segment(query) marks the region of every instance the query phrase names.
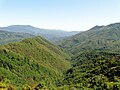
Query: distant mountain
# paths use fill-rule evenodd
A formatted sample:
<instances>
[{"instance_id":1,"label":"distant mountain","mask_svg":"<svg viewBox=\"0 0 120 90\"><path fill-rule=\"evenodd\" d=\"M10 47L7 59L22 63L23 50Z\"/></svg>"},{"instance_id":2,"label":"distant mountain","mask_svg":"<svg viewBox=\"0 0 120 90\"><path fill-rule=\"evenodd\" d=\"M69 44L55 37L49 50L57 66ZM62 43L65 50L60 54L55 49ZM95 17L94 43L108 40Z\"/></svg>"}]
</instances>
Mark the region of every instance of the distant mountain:
<instances>
[{"instance_id":1,"label":"distant mountain","mask_svg":"<svg viewBox=\"0 0 120 90\"><path fill-rule=\"evenodd\" d=\"M5 31L1 31L1 28L0 30L0 46L2 44L6 44L12 42L14 42L22 40L26 38L34 37L34 35L32 35L24 33L18 33Z\"/></svg>"},{"instance_id":2,"label":"distant mountain","mask_svg":"<svg viewBox=\"0 0 120 90\"><path fill-rule=\"evenodd\" d=\"M19 42L9 43L10 44L0 46L0 83L1 87L6 88L8 88L8 84L13 86L17 88L15 90L22 90L22 87L23 89L24 90L30 90L28 89L24 89L24 88L28 88L31 87L31 90L38 85L39 85L39 89L42 89L57 90L56 87L57 83L59 83L59 80L63 79L63 72L70 68L70 64L66 59L70 58L60 49L60 48L55 45L51 44L50 42L46 40L41 37L35 37L33 38L25 39ZM7 86L1 84L1 80L3 79L3 83L6 82L5 83L7 82ZM11 81L8 82L8 80L9 80ZM11 89L9 90L13 90L14 89Z\"/></svg>"},{"instance_id":3,"label":"distant mountain","mask_svg":"<svg viewBox=\"0 0 120 90\"><path fill-rule=\"evenodd\" d=\"M76 34L80 32L77 31L71 32L61 30L49 29L42 29L38 28L28 25L10 25L12 26L5 27L1 27L1 28L3 31L16 32L26 33L34 35L39 35L47 39L48 40L53 41L53 42L61 40L65 38Z\"/></svg>"},{"instance_id":4,"label":"distant mountain","mask_svg":"<svg viewBox=\"0 0 120 90\"><path fill-rule=\"evenodd\" d=\"M110 50L119 52L120 50L120 23L113 23L115 24L111 24L106 26L96 26L87 31L79 33L79 34L72 36L71 37L61 41L59 44L59 46L63 48L68 52L74 54L76 54L83 51L90 50L105 50L109 51Z\"/></svg>"}]
</instances>

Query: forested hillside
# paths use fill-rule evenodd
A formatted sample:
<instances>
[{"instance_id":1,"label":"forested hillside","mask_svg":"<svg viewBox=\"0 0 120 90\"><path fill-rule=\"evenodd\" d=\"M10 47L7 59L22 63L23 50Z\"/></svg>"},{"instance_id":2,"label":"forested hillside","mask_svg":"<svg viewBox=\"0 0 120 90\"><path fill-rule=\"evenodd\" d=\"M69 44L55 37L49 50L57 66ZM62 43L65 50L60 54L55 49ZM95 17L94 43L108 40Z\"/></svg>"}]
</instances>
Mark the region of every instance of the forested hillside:
<instances>
[{"instance_id":1,"label":"forested hillside","mask_svg":"<svg viewBox=\"0 0 120 90\"><path fill-rule=\"evenodd\" d=\"M23 88L30 88L32 89L38 86L40 86L37 88L42 88L51 90L56 88L57 83L63 78L63 72L70 68L70 64L66 59L70 58L58 47L52 44L46 40L40 37L34 37L36 38L31 38L18 42L10 43L6 45L0 46L0 78L3 78L0 80L2 84L0 87L7 88L15 87L16 89ZM10 82L5 82L8 81ZM9 86L4 86L7 85ZM6 84L7 83L9 84Z\"/></svg>"},{"instance_id":2,"label":"forested hillside","mask_svg":"<svg viewBox=\"0 0 120 90\"><path fill-rule=\"evenodd\" d=\"M120 48L120 23L114 23L116 24L112 24L105 26L96 26L87 31L80 33L64 40L59 43L59 46L63 48L72 58L71 60L72 64L72 67L68 70L67 70L65 78L61 81L61 85L60 85L63 90L68 90L72 89L79 90L120 90Z\"/></svg>"},{"instance_id":3,"label":"forested hillside","mask_svg":"<svg viewBox=\"0 0 120 90\"><path fill-rule=\"evenodd\" d=\"M105 26L96 26L87 31L80 33L64 40L59 43L59 46L63 48L68 52L74 54L76 54L83 51L90 50L96 50L94 49L100 50L115 51L119 52L120 50L120 23L114 23L116 24L112 24Z\"/></svg>"},{"instance_id":4,"label":"forested hillside","mask_svg":"<svg viewBox=\"0 0 120 90\"><path fill-rule=\"evenodd\" d=\"M35 36L33 35L32 35L24 33L17 33L13 32L1 31L1 28L0 31L0 46L2 44L6 44L12 42L14 42L22 40L26 38L30 38L31 36L31 38Z\"/></svg>"},{"instance_id":5,"label":"forested hillside","mask_svg":"<svg viewBox=\"0 0 120 90\"><path fill-rule=\"evenodd\" d=\"M16 90L22 89L25 90L60 90L120 90L120 35L120 24L118 23L114 23L116 24L112 24L105 26L96 26L87 31L78 34L68 38L58 43L59 47L51 43L45 39L39 36L37 37L25 39L19 42L13 42L5 45L1 45L0 48L0 88L11 90L11 89Z\"/></svg>"},{"instance_id":6,"label":"forested hillside","mask_svg":"<svg viewBox=\"0 0 120 90\"><path fill-rule=\"evenodd\" d=\"M0 0L0 90L120 90L120 0Z\"/></svg>"},{"instance_id":7,"label":"forested hillside","mask_svg":"<svg viewBox=\"0 0 120 90\"><path fill-rule=\"evenodd\" d=\"M61 82L61 86L64 86L65 90L69 90L69 88L76 88L78 90L120 90L120 54L118 53L109 52L95 51L86 51L82 53L73 57L72 59L73 65L72 63L72 68L67 71L65 79Z\"/></svg>"}]
</instances>

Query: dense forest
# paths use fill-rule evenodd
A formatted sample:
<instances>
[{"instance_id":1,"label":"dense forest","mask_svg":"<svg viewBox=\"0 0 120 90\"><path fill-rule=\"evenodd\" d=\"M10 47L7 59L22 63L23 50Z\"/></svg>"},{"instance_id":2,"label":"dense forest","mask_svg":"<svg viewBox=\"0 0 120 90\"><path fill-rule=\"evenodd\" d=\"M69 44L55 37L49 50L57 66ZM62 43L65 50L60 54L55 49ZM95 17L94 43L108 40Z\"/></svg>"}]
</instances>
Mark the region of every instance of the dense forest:
<instances>
[{"instance_id":1,"label":"dense forest","mask_svg":"<svg viewBox=\"0 0 120 90\"><path fill-rule=\"evenodd\" d=\"M6 44L6 39L5 42L0 47L0 89L7 90L120 90L120 35L120 23L114 23L116 24L112 24L105 26L96 26L87 31L83 32L77 34L60 41L61 42L56 42L56 45L45 39L40 36L34 37L30 37L25 39L23 38L19 40L16 42L12 42L13 38L9 38L11 43L7 42L9 44ZM4 34L0 38L6 38Z\"/></svg>"},{"instance_id":2,"label":"dense forest","mask_svg":"<svg viewBox=\"0 0 120 90\"><path fill-rule=\"evenodd\" d=\"M61 85L63 85L65 86L78 88L80 90L120 90L120 54L111 52L94 51L87 51L89 52L84 52L72 58L72 63L73 61L72 67L66 72L66 76L64 80L63 80Z\"/></svg>"},{"instance_id":3,"label":"dense forest","mask_svg":"<svg viewBox=\"0 0 120 90\"><path fill-rule=\"evenodd\" d=\"M43 88L46 89L51 89L49 90L55 89L56 85L63 76L63 72L65 72L70 66L70 64L66 59L70 58L60 49L60 48L55 45L52 44L44 39L40 37L34 37L36 38L32 38L26 39L20 42L9 43L9 44L1 46L0 49L0 73L1 81L3 84L0 84L2 88L8 88L12 86L5 86L4 87L4 82L8 84L16 87L16 89L19 89L23 87L23 89L25 88L29 88L33 89L34 88L38 85Z\"/></svg>"},{"instance_id":4,"label":"dense forest","mask_svg":"<svg viewBox=\"0 0 120 90\"><path fill-rule=\"evenodd\" d=\"M116 24L112 24L105 26L96 26L92 28L91 29L84 32L79 33L73 36L61 41L62 42L58 43L59 46L65 49L65 51L70 53L74 55L80 52L90 50L99 50L114 51L119 52L120 50L120 23L114 23Z\"/></svg>"}]
</instances>

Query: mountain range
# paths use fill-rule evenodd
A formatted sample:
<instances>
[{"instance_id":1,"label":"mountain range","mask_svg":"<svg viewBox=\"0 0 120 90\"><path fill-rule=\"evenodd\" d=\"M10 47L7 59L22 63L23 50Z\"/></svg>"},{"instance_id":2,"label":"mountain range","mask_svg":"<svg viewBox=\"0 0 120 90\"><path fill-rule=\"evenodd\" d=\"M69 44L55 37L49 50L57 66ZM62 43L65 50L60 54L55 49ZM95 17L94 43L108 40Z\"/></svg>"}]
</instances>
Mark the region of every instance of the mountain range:
<instances>
[{"instance_id":1,"label":"mountain range","mask_svg":"<svg viewBox=\"0 0 120 90\"><path fill-rule=\"evenodd\" d=\"M6 43L4 45L0 45L0 89L13 90L68 90L120 90L120 23L115 23L104 26L96 26L86 31L78 33L74 35L70 36L66 36L60 41L55 43L55 45L49 38L49 41L44 38L40 36L35 36L40 34L35 33L34 30L30 31L32 29L22 29L22 28L19 30L25 30L20 32L2 31L0 32L3 33L2 38L9 39L8 37L12 36L12 39L10 40L14 39L14 35L19 34L25 35L24 36L16 42ZM33 34L28 33L24 31L28 31L27 30ZM18 28L15 29L11 29L17 31ZM30 28L32 26L26 26ZM15 37L15 38L19 36L20 35L16 36Z\"/></svg>"},{"instance_id":2,"label":"mountain range","mask_svg":"<svg viewBox=\"0 0 120 90\"><path fill-rule=\"evenodd\" d=\"M78 31L70 31L72 32L68 31L61 30L49 29L44 29L38 28L28 25L10 25L12 26L5 27L1 27L0 30L4 31L13 32L25 33L37 36L39 35L46 39L51 41L54 42L58 41L70 36L74 35L78 33Z\"/></svg>"}]
</instances>

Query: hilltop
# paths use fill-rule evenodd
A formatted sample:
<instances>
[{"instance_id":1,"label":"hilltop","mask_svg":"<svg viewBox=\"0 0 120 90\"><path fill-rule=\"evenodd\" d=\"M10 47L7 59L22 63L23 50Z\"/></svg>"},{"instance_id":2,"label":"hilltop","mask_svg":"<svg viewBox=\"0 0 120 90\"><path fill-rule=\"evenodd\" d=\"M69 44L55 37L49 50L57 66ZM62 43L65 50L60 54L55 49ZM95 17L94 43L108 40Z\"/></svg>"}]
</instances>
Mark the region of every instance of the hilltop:
<instances>
[{"instance_id":1,"label":"hilltop","mask_svg":"<svg viewBox=\"0 0 120 90\"><path fill-rule=\"evenodd\" d=\"M39 36L40 37L37 37L25 39L19 42L9 43L10 44L0 46L0 72L0 77L2 77L6 78L10 81L12 85L18 88L22 88L25 85L29 85L27 86L34 87L38 85L38 84L42 85L43 88L49 88L47 89L54 88L55 88L57 84L63 77L63 72L70 68L70 64L66 59L70 58L60 49L60 48L55 45L52 44L48 41Z\"/></svg>"}]
</instances>

